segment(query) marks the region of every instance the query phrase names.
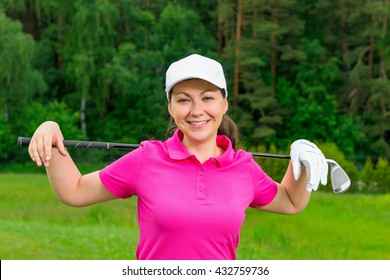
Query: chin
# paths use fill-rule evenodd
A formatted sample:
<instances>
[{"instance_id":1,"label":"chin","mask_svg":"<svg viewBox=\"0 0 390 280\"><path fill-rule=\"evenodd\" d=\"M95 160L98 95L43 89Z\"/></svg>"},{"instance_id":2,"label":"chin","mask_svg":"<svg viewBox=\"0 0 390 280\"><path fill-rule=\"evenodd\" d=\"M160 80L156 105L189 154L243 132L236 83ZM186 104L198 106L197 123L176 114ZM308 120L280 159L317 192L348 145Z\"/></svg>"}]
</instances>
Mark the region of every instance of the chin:
<instances>
[{"instance_id":1,"label":"chin","mask_svg":"<svg viewBox=\"0 0 390 280\"><path fill-rule=\"evenodd\" d=\"M208 141L211 139L213 139L216 137L217 133L212 133L209 131L192 131L187 134L187 136L188 138L200 143Z\"/></svg>"}]
</instances>

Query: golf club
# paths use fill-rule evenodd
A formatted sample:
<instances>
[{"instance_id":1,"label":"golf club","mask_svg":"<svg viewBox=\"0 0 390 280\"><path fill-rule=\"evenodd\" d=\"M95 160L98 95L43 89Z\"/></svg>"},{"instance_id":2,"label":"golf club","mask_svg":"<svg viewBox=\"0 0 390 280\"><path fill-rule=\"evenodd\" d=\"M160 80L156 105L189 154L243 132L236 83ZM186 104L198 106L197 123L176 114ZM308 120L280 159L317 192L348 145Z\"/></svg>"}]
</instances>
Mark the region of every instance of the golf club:
<instances>
[{"instance_id":1,"label":"golf club","mask_svg":"<svg viewBox=\"0 0 390 280\"><path fill-rule=\"evenodd\" d=\"M116 149L133 150L139 147L139 144L128 144L122 143L102 142L90 141L68 140L63 140L64 146L70 148L85 148L89 149L93 148L108 149ZM339 194L347 191L350 186L351 182L347 174L341 167L338 163L331 159L326 159L331 168L330 171L331 182L332 188L334 193ZM285 155L264 153L250 152L254 157L286 159L290 159L290 155ZM22 137L18 137L18 146L23 147L28 147L32 138Z\"/></svg>"},{"instance_id":2,"label":"golf club","mask_svg":"<svg viewBox=\"0 0 390 280\"><path fill-rule=\"evenodd\" d=\"M327 159L327 161L331 168L330 172L331 182L331 183L334 193L341 193L346 191L349 187L351 183L351 182L348 176L344 170L335 161L331 159Z\"/></svg>"}]
</instances>

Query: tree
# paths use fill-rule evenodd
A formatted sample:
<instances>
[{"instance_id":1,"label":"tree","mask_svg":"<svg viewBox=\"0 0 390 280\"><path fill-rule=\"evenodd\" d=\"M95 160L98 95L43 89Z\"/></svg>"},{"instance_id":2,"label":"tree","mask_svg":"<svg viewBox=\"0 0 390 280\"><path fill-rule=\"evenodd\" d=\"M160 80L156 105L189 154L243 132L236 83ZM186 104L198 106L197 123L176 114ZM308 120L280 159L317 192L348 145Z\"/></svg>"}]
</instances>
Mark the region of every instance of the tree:
<instances>
[{"instance_id":1,"label":"tree","mask_svg":"<svg viewBox=\"0 0 390 280\"><path fill-rule=\"evenodd\" d=\"M0 37L2 38L0 42L0 101L2 116L2 121L6 123L17 124L19 118L23 113L31 100L37 95L45 91L46 87L41 75L32 65L32 61L34 53L35 43L31 36L22 32L21 24L6 17L4 13L0 9Z\"/></svg>"},{"instance_id":2,"label":"tree","mask_svg":"<svg viewBox=\"0 0 390 280\"><path fill-rule=\"evenodd\" d=\"M165 59L164 64L168 65L177 59L192 53L198 53L215 57L216 49L216 41L210 32L203 25L198 15L194 11L181 6L181 5L168 4L162 12L154 34L155 38L155 47L161 50Z\"/></svg>"},{"instance_id":3,"label":"tree","mask_svg":"<svg viewBox=\"0 0 390 280\"><path fill-rule=\"evenodd\" d=\"M389 82L387 78L387 73L390 69L385 54L389 52L389 40L386 36L388 25L389 6L387 1L364 1L365 4L355 10L355 21L361 24L363 19L371 24L362 25L356 36L359 40L350 55L351 67L347 72L347 82L342 93L343 110L356 116L360 116L360 124L363 128L366 137L359 147L360 153L365 154L368 146L369 153L376 156L383 155L390 158L390 147L388 143L390 132L389 118L390 98L388 94L390 86Z\"/></svg>"},{"instance_id":4,"label":"tree","mask_svg":"<svg viewBox=\"0 0 390 280\"><path fill-rule=\"evenodd\" d=\"M133 27L126 37L127 42L123 42L119 45L118 50L111 63L107 65L106 72L107 81L110 86L111 96L104 125L95 129L98 135L109 135L119 140L139 142L147 138L163 138L169 121L166 105L166 96L164 92L164 81L166 69L171 62L191 53L199 53L216 57L215 52L209 51L216 44L211 34L207 31L194 11L184 8L180 5L169 4L162 11L158 20L151 13L135 9L132 12L132 20L129 25ZM114 129L121 126L121 130Z\"/></svg>"},{"instance_id":5,"label":"tree","mask_svg":"<svg viewBox=\"0 0 390 280\"><path fill-rule=\"evenodd\" d=\"M237 33L235 44L235 59L234 87L239 96L234 98L239 100L238 123L246 135L250 135L248 141L254 145L264 141L269 144L276 135L276 131L282 126L283 115L275 95L277 76L282 75L284 67L278 67L281 62L298 61L303 58L302 52L290 46L294 40L292 35L301 33L304 24L296 17L289 14L290 10L294 7L296 1L284 0L270 3L266 1L249 1L237 2Z\"/></svg>"},{"instance_id":6,"label":"tree","mask_svg":"<svg viewBox=\"0 0 390 280\"><path fill-rule=\"evenodd\" d=\"M216 15L217 19L217 44L218 56L222 58L223 50L228 46L232 39L232 34L235 34L232 30L234 27L235 21L231 20L234 16L234 9L235 3L229 3L232 1L226 0L218 0L217 7Z\"/></svg>"},{"instance_id":7,"label":"tree","mask_svg":"<svg viewBox=\"0 0 390 280\"><path fill-rule=\"evenodd\" d=\"M341 72L338 66L339 60L334 57L328 58L326 51L317 40L309 41L311 40L302 39L301 49L308 57L293 68L296 75L294 84L299 90L299 95L295 97L292 105L293 114L289 128L290 137L298 138L296 137L311 139L321 139L325 141L334 140L333 133L335 131L337 122L337 107L336 94L332 89L332 84L338 81ZM301 131L304 126L305 130Z\"/></svg>"},{"instance_id":8,"label":"tree","mask_svg":"<svg viewBox=\"0 0 390 280\"><path fill-rule=\"evenodd\" d=\"M23 113L33 100L39 103L58 101L80 117L79 125L90 139L109 138L115 141L138 142L152 135L162 139L168 119L164 90L164 76L167 66L177 59L192 53L198 53L218 59L224 67L228 85L230 108L248 146L263 145L283 150L296 138L304 137L311 140L333 142L348 156L356 155L363 160L370 154L375 161L380 155L390 160L390 85L388 79L390 68L390 45L388 33L389 0L235 0L201 1L85 0L65 1L55 0L0 0L1 13L0 70L0 111L2 122L0 126L1 141L11 141L27 121ZM3 158L16 158L0 147L0 153Z\"/></svg>"},{"instance_id":9,"label":"tree","mask_svg":"<svg viewBox=\"0 0 390 280\"><path fill-rule=\"evenodd\" d=\"M116 51L115 46L116 33L115 28L118 13L115 7L107 1L103 0L97 0L93 1L76 1L76 10L64 38L65 42L63 50L64 64L64 69L66 73L67 82L73 84L75 91L75 96L78 96L80 107L80 122L83 133L87 136L87 116L88 102L92 102L96 109L96 113L91 115L91 119L97 119L103 116L105 100L109 95L107 82L104 73L104 68L111 60Z\"/></svg>"},{"instance_id":10,"label":"tree","mask_svg":"<svg viewBox=\"0 0 390 280\"><path fill-rule=\"evenodd\" d=\"M7 159L15 154L13 150L8 148L14 145L16 137L14 135L20 131L25 121L24 116L32 100L37 97L46 90L46 85L41 75L33 66L32 60L34 55L35 43L31 36L22 32L21 23L9 19L0 9L0 106L0 159Z\"/></svg>"},{"instance_id":11,"label":"tree","mask_svg":"<svg viewBox=\"0 0 390 280\"><path fill-rule=\"evenodd\" d=\"M374 176L378 183L379 192L382 193L388 193L390 190L390 167L387 159L383 158L384 157L379 157L378 162L377 162L375 167Z\"/></svg>"}]
</instances>

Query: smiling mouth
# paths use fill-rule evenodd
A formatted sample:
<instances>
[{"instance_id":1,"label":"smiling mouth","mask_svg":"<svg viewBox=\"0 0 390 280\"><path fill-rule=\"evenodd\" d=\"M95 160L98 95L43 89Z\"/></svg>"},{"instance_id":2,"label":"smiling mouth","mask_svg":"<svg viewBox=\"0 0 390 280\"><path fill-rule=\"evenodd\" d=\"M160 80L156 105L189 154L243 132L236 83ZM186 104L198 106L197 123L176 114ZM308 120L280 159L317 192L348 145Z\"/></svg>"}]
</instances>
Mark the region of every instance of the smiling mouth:
<instances>
[{"instance_id":1,"label":"smiling mouth","mask_svg":"<svg viewBox=\"0 0 390 280\"><path fill-rule=\"evenodd\" d=\"M190 123L192 125L197 126L201 126L209 122L209 120L205 120L207 121L200 121L196 122L192 121L188 121L188 123Z\"/></svg>"}]
</instances>

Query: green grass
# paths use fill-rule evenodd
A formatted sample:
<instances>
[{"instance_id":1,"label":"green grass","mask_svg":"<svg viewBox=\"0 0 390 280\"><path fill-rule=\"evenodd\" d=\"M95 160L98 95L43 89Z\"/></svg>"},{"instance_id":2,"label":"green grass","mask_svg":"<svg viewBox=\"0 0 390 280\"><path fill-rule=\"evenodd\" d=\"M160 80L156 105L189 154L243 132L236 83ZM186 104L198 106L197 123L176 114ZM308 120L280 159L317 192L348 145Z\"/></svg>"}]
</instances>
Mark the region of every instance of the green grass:
<instances>
[{"instance_id":1,"label":"green grass","mask_svg":"<svg viewBox=\"0 0 390 280\"><path fill-rule=\"evenodd\" d=\"M118 200L84 208L73 208L63 205L57 200L48 183L46 176L41 174L0 174L0 259L134 259L139 234L137 224L136 199ZM288 260L292 259L307 260L349 259L353 260L362 259L390 259L390 195L375 196L363 195L336 195L327 193L315 192L306 210L299 215L287 216L261 212L249 209L241 233L241 238L238 254L238 259L263 259Z\"/></svg>"},{"instance_id":2,"label":"green grass","mask_svg":"<svg viewBox=\"0 0 390 280\"><path fill-rule=\"evenodd\" d=\"M317 192L313 193L310 203L304 212L294 216L286 216L260 212L253 210L248 211L248 215L244 226L242 230L241 245L238 256L243 259L272 259L327 260L331 259L338 260L348 259L353 260L367 260L390 259L390 196L347 195L349 194L338 195Z\"/></svg>"}]
</instances>

